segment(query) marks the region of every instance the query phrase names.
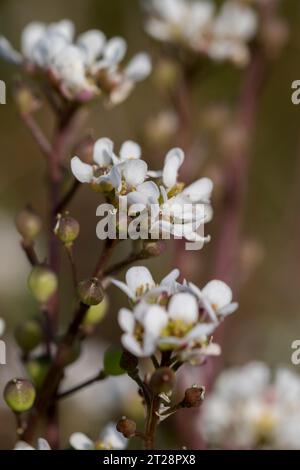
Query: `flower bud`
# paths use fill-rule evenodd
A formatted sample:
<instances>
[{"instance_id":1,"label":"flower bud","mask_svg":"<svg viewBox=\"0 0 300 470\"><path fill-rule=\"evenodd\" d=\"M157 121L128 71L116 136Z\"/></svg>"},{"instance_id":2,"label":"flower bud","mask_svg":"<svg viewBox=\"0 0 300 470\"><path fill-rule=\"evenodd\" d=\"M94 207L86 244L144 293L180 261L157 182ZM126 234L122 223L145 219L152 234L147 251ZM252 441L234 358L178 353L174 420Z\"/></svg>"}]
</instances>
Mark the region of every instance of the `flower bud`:
<instances>
[{"instance_id":1,"label":"flower bud","mask_svg":"<svg viewBox=\"0 0 300 470\"><path fill-rule=\"evenodd\" d=\"M15 221L17 230L26 242L31 242L37 237L40 232L42 227L42 223L40 218L32 209L28 207L19 212L17 216Z\"/></svg>"},{"instance_id":2,"label":"flower bud","mask_svg":"<svg viewBox=\"0 0 300 470\"><path fill-rule=\"evenodd\" d=\"M20 413L27 411L32 407L35 400L36 394L35 389L31 382L25 379L16 378L8 382L4 390L4 398L7 404L13 412Z\"/></svg>"},{"instance_id":3,"label":"flower bud","mask_svg":"<svg viewBox=\"0 0 300 470\"><path fill-rule=\"evenodd\" d=\"M124 349L120 360L120 367L128 373L133 372L137 369L138 363L138 358L129 352L125 350Z\"/></svg>"},{"instance_id":4,"label":"flower bud","mask_svg":"<svg viewBox=\"0 0 300 470\"><path fill-rule=\"evenodd\" d=\"M90 306L94 305L98 305L103 300L104 296L103 289L100 281L96 278L90 278L92 279L87 279L80 282L78 286L78 292L81 302L85 304Z\"/></svg>"},{"instance_id":5,"label":"flower bud","mask_svg":"<svg viewBox=\"0 0 300 470\"><path fill-rule=\"evenodd\" d=\"M104 295L103 301L96 305L90 306L88 310L82 323L83 327L90 327L94 326L98 324L102 321L106 314L108 309L109 304L108 297Z\"/></svg>"},{"instance_id":6,"label":"flower bud","mask_svg":"<svg viewBox=\"0 0 300 470\"><path fill-rule=\"evenodd\" d=\"M57 223L54 232L63 244L70 246L75 241L79 234L80 230L80 226L77 220L66 214L62 216L59 214L57 218Z\"/></svg>"},{"instance_id":7,"label":"flower bud","mask_svg":"<svg viewBox=\"0 0 300 470\"><path fill-rule=\"evenodd\" d=\"M14 93L15 102L19 110L20 114L25 115L31 114L36 111L40 108L42 103L38 96L32 91L28 85L19 81L14 84L13 95Z\"/></svg>"},{"instance_id":8,"label":"flower bud","mask_svg":"<svg viewBox=\"0 0 300 470\"><path fill-rule=\"evenodd\" d=\"M106 375L111 376L116 376L121 375L125 373L124 369L120 366L120 362L122 355L123 350L121 348L114 346L110 346L106 351L104 355L104 371Z\"/></svg>"},{"instance_id":9,"label":"flower bud","mask_svg":"<svg viewBox=\"0 0 300 470\"><path fill-rule=\"evenodd\" d=\"M49 369L51 363L49 359L50 358L43 357L39 358L33 359L27 362L26 363L26 370L31 379L36 387L39 388L43 385L44 381Z\"/></svg>"},{"instance_id":10,"label":"flower bud","mask_svg":"<svg viewBox=\"0 0 300 470\"><path fill-rule=\"evenodd\" d=\"M29 276L28 281L28 285L29 289L34 297L41 303L47 302L57 289L58 283L57 277L55 273L49 268L45 266L35 266L32 270Z\"/></svg>"},{"instance_id":11,"label":"flower bud","mask_svg":"<svg viewBox=\"0 0 300 470\"><path fill-rule=\"evenodd\" d=\"M44 334L41 324L35 320L30 319L23 322L22 324L18 325L15 331L15 338L18 345L24 353L28 353L38 346L43 340Z\"/></svg>"},{"instance_id":12,"label":"flower bud","mask_svg":"<svg viewBox=\"0 0 300 470\"><path fill-rule=\"evenodd\" d=\"M127 417L122 417L121 420L119 420L116 427L117 431L121 433L124 437L128 439L134 436L136 431L136 423L132 420L125 418Z\"/></svg>"},{"instance_id":13,"label":"flower bud","mask_svg":"<svg viewBox=\"0 0 300 470\"><path fill-rule=\"evenodd\" d=\"M198 407L202 404L204 397L205 390L204 387L200 387L194 386L190 388L189 388L185 391L185 395L182 404L183 407L188 408Z\"/></svg>"},{"instance_id":14,"label":"flower bud","mask_svg":"<svg viewBox=\"0 0 300 470\"><path fill-rule=\"evenodd\" d=\"M166 249L166 244L163 242L160 241L156 242L145 242L142 251L142 256L143 254L146 258L151 257L157 257L164 253Z\"/></svg>"},{"instance_id":15,"label":"flower bud","mask_svg":"<svg viewBox=\"0 0 300 470\"><path fill-rule=\"evenodd\" d=\"M175 385L175 375L173 371L169 368L167 367L163 367L158 369L153 373L153 374L150 380L150 387L155 394L157 395L161 393L167 393L172 391Z\"/></svg>"}]
</instances>

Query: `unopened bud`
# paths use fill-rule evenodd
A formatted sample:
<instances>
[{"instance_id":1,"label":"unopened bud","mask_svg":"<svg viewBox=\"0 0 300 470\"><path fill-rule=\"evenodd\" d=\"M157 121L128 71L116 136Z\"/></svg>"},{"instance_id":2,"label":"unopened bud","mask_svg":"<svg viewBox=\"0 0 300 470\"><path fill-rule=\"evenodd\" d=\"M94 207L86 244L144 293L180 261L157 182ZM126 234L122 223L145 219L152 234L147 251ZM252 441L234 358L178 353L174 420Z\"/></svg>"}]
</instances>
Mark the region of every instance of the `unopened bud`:
<instances>
[{"instance_id":1,"label":"unopened bud","mask_svg":"<svg viewBox=\"0 0 300 470\"><path fill-rule=\"evenodd\" d=\"M42 223L40 218L32 209L28 207L19 212L19 214L17 215L15 223L18 231L25 241L31 242L37 237L40 232L42 227Z\"/></svg>"},{"instance_id":2,"label":"unopened bud","mask_svg":"<svg viewBox=\"0 0 300 470\"><path fill-rule=\"evenodd\" d=\"M18 325L15 331L15 338L18 345L24 353L28 353L38 346L43 340L44 335L43 330L41 325L38 321L30 319L23 322L22 324Z\"/></svg>"},{"instance_id":3,"label":"unopened bud","mask_svg":"<svg viewBox=\"0 0 300 470\"><path fill-rule=\"evenodd\" d=\"M13 411L17 413L21 413L29 410L33 405L35 400L36 394L35 389L33 385L29 380L16 378L8 382L4 390L4 398L7 404L11 409Z\"/></svg>"},{"instance_id":4,"label":"unopened bud","mask_svg":"<svg viewBox=\"0 0 300 470\"><path fill-rule=\"evenodd\" d=\"M103 289L100 281L96 278L90 278L92 279L87 279L80 282L78 286L78 292L81 302L85 304L90 306L99 304L103 300L104 296Z\"/></svg>"},{"instance_id":5,"label":"unopened bud","mask_svg":"<svg viewBox=\"0 0 300 470\"><path fill-rule=\"evenodd\" d=\"M157 257L164 253L166 249L166 246L164 242L159 241L157 242L145 242L142 250L142 254L146 257Z\"/></svg>"},{"instance_id":6,"label":"unopened bud","mask_svg":"<svg viewBox=\"0 0 300 470\"><path fill-rule=\"evenodd\" d=\"M34 384L37 388L40 388L43 384L49 369L51 363L49 358L43 357L39 358L38 358L30 360L26 363L26 370Z\"/></svg>"},{"instance_id":7,"label":"unopened bud","mask_svg":"<svg viewBox=\"0 0 300 470\"><path fill-rule=\"evenodd\" d=\"M150 387L155 394L166 393L171 392L173 389L175 385L175 375L173 371L169 368L167 367L164 367L157 369L153 374L150 380Z\"/></svg>"},{"instance_id":8,"label":"unopened bud","mask_svg":"<svg viewBox=\"0 0 300 470\"><path fill-rule=\"evenodd\" d=\"M125 350L124 349L120 360L120 367L128 373L133 372L137 369L138 363L138 358L129 352Z\"/></svg>"},{"instance_id":9,"label":"unopened bud","mask_svg":"<svg viewBox=\"0 0 300 470\"><path fill-rule=\"evenodd\" d=\"M88 310L82 323L83 327L92 327L98 324L102 321L106 314L108 310L109 303L108 298L107 296L104 296L103 301L96 305L90 306Z\"/></svg>"},{"instance_id":10,"label":"unopened bud","mask_svg":"<svg viewBox=\"0 0 300 470\"><path fill-rule=\"evenodd\" d=\"M117 431L121 433L124 437L128 439L134 436L136 431L136 423L132 420L125 418L127 417L122 417L121 420L119 420L116 427Z\"/></svg>"},{"instance_id":11,"label":"unopened bud","mask_svg":"<svg viewBox=\"0 0 300 470\"><path fill-rule=\"evenodd\" d=\"M80 226L77 220L67 214L62 216L58 215L57 219L57 223L54 232L63 244L70 246L75 241L79 234L80 230Z\"/></svg>"},{"instance_id":12,"label":"unopened bud","mask_svg":"<svg viewBox=\"0 0 300 470\"><path fill-rule=\"evenodd\" d=\"M183 407L187 408L198 407L202 404L204 397L205 390L204 387L200 387L194 386L190 388L189 388L185 391L185 395L182 404Z\"/></svg>"},{"instance_id":13,"label":"unopened bud","mask_svg":"<svg viewBox=\"0 0 300 470\"><path fill-rule=\"evenodd\" d=\"M104 355L104 371L106 375L111 376L116 376L121 375L125 373L124 369L120 366L120 362L122 355L123 351L121 348L114 346L110 346L106 351Z\"/></svg>"},{"instance_id":14,"label":"unopened bud","mask_svg":"<svg viewBox=\"0 0 300 470\"><path fill-rule=\"evenodd\" d=\"M38 96L34 93L28 85L22 82L18 81L19 82L15 82L13 92L16 104L21 114L26 115L30 114L36 111L40 108L42 103Z\"/></svg>"},{"instance_id":15,"label":"unopened bud","mask_svg":"<svg viewBox=\"0 0 300 470\"><path fill-rule=\"evenodd\" d=\"M35 299L41 303L47 302L57 289L58 283L57 277L55 273L49 268L45 266L35 266L32 270L29 276L28 281L28 286Z\"/></svg>"}]
</instances>

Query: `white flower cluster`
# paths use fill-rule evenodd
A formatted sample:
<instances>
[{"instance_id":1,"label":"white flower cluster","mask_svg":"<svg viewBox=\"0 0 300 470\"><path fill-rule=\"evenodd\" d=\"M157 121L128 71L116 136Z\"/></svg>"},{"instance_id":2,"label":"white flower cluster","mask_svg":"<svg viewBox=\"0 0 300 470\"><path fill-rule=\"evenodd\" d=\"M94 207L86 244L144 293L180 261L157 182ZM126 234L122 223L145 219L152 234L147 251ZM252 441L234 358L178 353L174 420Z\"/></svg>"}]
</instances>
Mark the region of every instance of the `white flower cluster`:
<instances>
[{"instance_id":1,"label":"white flower cluster","mask_svg":"<svg viewBox=\"0 0 300 470\"><path fill-rule=\"evenodd\" d=\"M151 226L149 232L159 235L166 233L181 237L191 241L205 242L209 240L197 232L198 227L211 220L212 212L210 201L213 185L212 181L207 178L201 178L185 188L178 180L178 173L185 157L184 152L178 148L174 148L167 153L162 171L149 171L147 163L141 159L142 152L140 146L132 141L123 142L119 154L115 155L113 142L107 138L101 138L95 143L93 151L94 166L83 162L76 156L71 161L71 169L76 179L83 183L90 183L95 189L108 195L110 201L114 201L117 208L121 198L126 198L128 208L128 215L132 217L146 209L145 219L150 213L146 210L151 208Z\"/></svg>"},{"instance_id":2,"label":"white flower cluster","mask_svg":"<svg viewBox=\"0 0 300 470\"><path fill-rule=\"evenodd\" d=\"M202 409L201 432L211 447L226 448L242 448L253 449L257 448L280 449L300 449L300 376L285 368L277 370L274 381L270 379L270 370L264 363L254 362L241 367L230 369L222 373L217 380L214 390L211 395L206 397Z\"/></svg>"},{"instance_id":3,"label":"white flower cluster","mask_svg":"<svg viewBox=\"0 0 300 470\"><path fill-rule=\"evenodd\" d=\"M95 442L93 441L83 433L77 432L70 436L70 443L71 447L75 450L122 450L126 448L128 441L117 431L114 423L109 423L102 431L99 436L99 439ZM23 441L18 441L15 446L13 450L51 450L50 446L46 440L40 437L37 442L37 447L36 449L30 445Z\"/></svg>"},{"instance_id":4,"label":"white flower cluster","mask_svg":"<svg viewBox=\"0 0 300 470\"><path fill-rule=\"evenodd\" d=\"M118 103L127 98L136 83L146 78L151 72L151 61L147 53L140 53L133 57L125 67L121 67L127 48L126 40L117 36L108 41L101 30L90 30L80 35L74 40L75 31L74 24L69 20L63 20L49 25L38 22L33 22L27 25L21 34L21 53L15 50L6 38L0 36L0 56L7 60L24 67L28 72L33 73L42 71L46 73L51 81L67 99L82 101L88 101L103 92L107 95L111 103Z\"/></svg>"},{"instance_id":5,"label":"white flower cluster","mask_svg":"<svg viewBox=\"0 0 300 470\"><path fill-rule=\"evenodd\" d=\"M248 44L255 36L258 26L258 19L255 10L239 0L227 0L217 11L213 2L205 0L196 1L192 0L145 0L145 7L149 14L145 27L148 33L157 40L183 45L216 61L224 61L228 60L240 65L247 63L249 58L249 51Z\"/></svg>"},{"instance_id":6,"label":"white flower cluster","mask_svg":"<svg viewBox=\"0 0 300 470\"><path fill-rule=\"evenodd\" d=\"M211 281L201 290L193 284L185 281L181 284L177 280L180 273L176 268L158 284L155 283L149 270L145 267L131 267L126 273L126 284L117 280L112 280L115 285L124 291L134 305L133 310L123 308L119 311L118 322L124 333L122 337L122 343L125 349L138 357L149 357L159 351L172 351L172 359L193 364L201 364L206 356L220 354L219 346L211 342L211 335L224 317L234 312L238 307L237 303L232 303L232 291L224 282L216 280Z\"/></svg>"}]
</instances>

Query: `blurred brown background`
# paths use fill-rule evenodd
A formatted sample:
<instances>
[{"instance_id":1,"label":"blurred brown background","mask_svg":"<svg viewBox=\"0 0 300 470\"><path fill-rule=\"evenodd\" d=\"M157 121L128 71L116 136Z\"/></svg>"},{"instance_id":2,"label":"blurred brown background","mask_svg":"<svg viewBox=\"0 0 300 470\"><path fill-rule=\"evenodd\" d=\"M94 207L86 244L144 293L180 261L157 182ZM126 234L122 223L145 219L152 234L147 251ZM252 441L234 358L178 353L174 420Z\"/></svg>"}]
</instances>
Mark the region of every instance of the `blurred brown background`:
<instances>
[{"instance_id":1,"label":"blurred brown background","mask_svg":"<svg viewBox=\"0 0 300 470\"><path fill-rule=\"evenodd\" d=\"M248 264L255 256L259 262L243 286L239 295L240 309L229 321L224 355L226 365L242 363L250 359L264 359L271 365L282 364L290 365L291 341L300 338L300 222L299 212L300 192L300 108L291 104L291 82L300 78L300 3L296 0L283 0L282 13L287 19L291 29L289 42L279 60L272 65L271 75L261 100L255 136L251 148L252 157L244 231L251 243L244 248ZM6 318L8 329L6 335L8 343L14 325L23 318L35 314L36 306L27 293L26 278L29 268L19 247L13 221L16 212L29 202L41 213L45 213L45 195L44 162L31 138L18 118L9 90L14 68L0 63L0 78L6 82L8 90L7 104L0 107L1 165L0 178L0 317ZM75 23L78 33L93 28L102 29L108 37L115 35L124 36L128 42L128 57L141 50L148 50L156 61L159 54L159 44L153 44L143 31L142 14L137 0L74 0L43 2L36 0L0 0L0 32L18 48L21 29L33 19L48 22L70 17ZM138 140L146 149L144 156L156 169L162 164L165 149L152 151L145 137L145 123L165 106L151 78L138 86L130 98L124 103L112 110L106 111L99 101L93 108L86 128L94 138L106 136L114 140L117 147L126 139ZM72 204L72 215L79 219L81 226L81 236L76 248L76 256L81 276L86 276L97 258L101 245L95 234L96 219L95 210L99 202L98 195L83 186ZM195 103L200 111L212 102L233 102L238 95L242 74L229 66L224 66L195 91ZM77 396L78 416L74 415L72 405L64 405L64 433L66 437L73 431L85 431L95 435L102 421L100 408L98 418L83 408L81 416L79 403L85 397ZM99 339L106 341L117 341L119 332L116 326L116 313L126 298L115 289L111 289L113 296L109 315L99 329ZM201 285L209 280L209 259L214 249L213 224L209 231L213 238L208 248L195 254L197 267L193 280ZM14 444L14 420L1 401L0 416L0 449ZM7 366L0 366L0 390L9 378L20 373L15 350L9 345ZM173 267L173 250L172 245L164 256L148 263L154 270L154 275L159 279ZM64 258L62 282L64 291L71 292L70 274ZM37 116L50 136L51 128L48 111L41 111ZM97 371L102 354L94 353L88 361L89 368ZM69 309L69 296L66 295L62 316L67 321ZM102 393L100 385L95 391L96 395ZM124 248L117 256L126 256ZM80 368L74 377L81 377ZM117 385L114 381L111 389L116 390ZM218 205L214 210L218 218ZM45 248L41 239L41 252Z\"/></svg>"}]
</instances>

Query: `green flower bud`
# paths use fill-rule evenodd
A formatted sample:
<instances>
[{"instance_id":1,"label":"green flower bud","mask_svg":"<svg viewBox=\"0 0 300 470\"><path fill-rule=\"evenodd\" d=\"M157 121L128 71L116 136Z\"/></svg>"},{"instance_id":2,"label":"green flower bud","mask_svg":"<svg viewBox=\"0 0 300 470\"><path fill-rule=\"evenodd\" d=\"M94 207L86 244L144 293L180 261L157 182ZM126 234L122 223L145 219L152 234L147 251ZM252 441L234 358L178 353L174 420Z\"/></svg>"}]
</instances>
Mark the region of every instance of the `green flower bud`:
<instances>
[{"instance_id":1,"label":"green flower bud","mask_svg":"<svg viewBox=\"0 0 300 470\"><path fill-rule=\"evenodd\" d=\"M35 266L32 270L29 276L28 281L28 286L35 299L41 303L47 302L57 289L58 283L57 277L53 271L49 268L45 266Z\"/></svg>"},{"instance_id":2,"label":"green flower bud","mask_svg":"<svg viewBox=\"0 0 300 470\"><path fill-rule=\"evenodd\" d=\"M145 258L156 257L161 256L159 255L163 254L166 249L166 247L165 243L161 242L145 242L143 247L142 254L143 254Z\"/></svg>"},{"instance_id":3,"label":"green flower bud","mask_svg":"<svg viewBox=\"0 0 300 470\"><path fill-rule=\"evenodd\" d=\"M29 380L16 378L8 382L4 390L4 398L7 404L11 409L13 411L17 413L21 413L29 410L33 405L35 400L36 394L35 389L33 385Z\"/></svg>"},{"instance_id":4,"label":"green flower bud","mask_svg":"<svg viewBox=\"0 0 300 470\"><path fill-rule=\"evenodd\" d=\"M132 420L125 418L127 417L122 417L121 420L119 420L116 427L117 431L121 433L124 437L128 439L134 436L136 431L136 423Z\"/></svg>"},{"instance_id":5,"label":"green flower bud","mask_svg":"<svg viewBox=\"0 0 300 470\"><path fill-rule=\"evenodd\" d=\"M103 301L96 305L90 306L86 314L82 324L85 327L95 326L96 325L102 321L106 314L108 310L109 304L108 297L104 295Z\"/></svg>"},{"instance_id":6,"label":"green flower bud","mask_svg":"<svg viewBox=\"0 0 300 470\"><path fill-rule=\"evenodd\" d=\"M62 216L58 215L57 219L57 223L54 231L57 236L60 240L60 241L66 245L71 245L75 241L79 234L80 230L80 226L76 219L73 218L67 214Z\"/></svg>"},{"instance_id":7,"label":"green flower bud","mask_svg":"<svg viewBox=\"0 0 300 470\"><path fill-rule=\"evenodd\" d=\"M204 397L205 390L204 387L200 387L194 386L189 388L185 391L185 395L182 404L183 407L187 408L198 407L202 404Z\"/></svg>"},{"instance_id":8,"label":"green flower bud","mask_svg":"<svg viewBox=\"0 0 300 470\"><path fill-rule=\"evenodd\" d=\"M133 372L137 369L138 363L138 358L129 352L125 350L124 350L121 357L120 362L120 367L126 371L127 373Z\"/></svg>"},{"instance_id":9,"label":"green flower bud","mask_svg":"<svg viewBox=\"0 0 300 470\"><path fill-rule=\"evenodd\" d=\"M155 394L166 393L171 392L173 389L175 385L175 375L173 371L169 368L167 367L164 367L157 369L153 374L150 380L150 387Z\"/></svg>"},{"instance_id":10,"label":"green flower bud","mask_svg":"<svg viewBox=\"0 0 300 470\"><path fill-rule=\"evenodd\" d=\"M15 331L15 338L18 345L23 351L23 352L28 353L38 346L42 342L44 335L44 333L41 325L38 321L30 319L23 322L22 324L18 325Z\"/></svg>"},{"instance_id":11,"label":"green flower bud","mask_svg":"<svg viewBox=\"0 0 300 470\"><path fill-rule=\"evenodd\" d=\"M37 237L41 230L42 226L42 222L40 218L32 209L28 207L22 210L17 216L15 221L17 230L26 242L31 242Z\"/></svg>"},{"instance_id":12,"label":"green flower bud","mask_svg":"<svg viewBox=\"0 0 300 470\"><path fill-rule=\"evenodd\" d=\"M104 294L102 286L100 281L96 278L90 278L92 279L87 279L80 282L78 286L78 292L81 302L85 304L90 306L99 304L103 300Z\"/></svg>"},{"instance_id":13,"label":"green flower bud","mask_svg":"<svg viewBox=\"0 0 300 470\"><path fill-rule=\"evenodd\" d=\"M124 369L121 368L120 363L123 351L121 348L114 346L110 346L106 351L104 355L104 371L106 375L115 376L121 375L125 373Z\"/></svg>"},{"instance_id":14,"label":"green flower bud","mask_svg":"<svg viewBox=\"0 0 300 470\"><path fill-rule=\"evenodd\" d=\"M51 363L49 359L45 357L40 357L42 358L33 359L27 362L25 367L28 374L36 387L39 388L43 385L44 381L49 369Z\"/></svg>"}]
</instances>

